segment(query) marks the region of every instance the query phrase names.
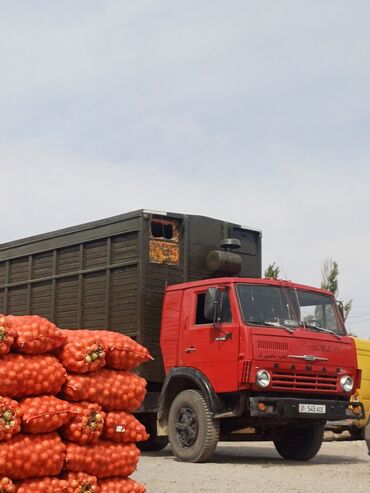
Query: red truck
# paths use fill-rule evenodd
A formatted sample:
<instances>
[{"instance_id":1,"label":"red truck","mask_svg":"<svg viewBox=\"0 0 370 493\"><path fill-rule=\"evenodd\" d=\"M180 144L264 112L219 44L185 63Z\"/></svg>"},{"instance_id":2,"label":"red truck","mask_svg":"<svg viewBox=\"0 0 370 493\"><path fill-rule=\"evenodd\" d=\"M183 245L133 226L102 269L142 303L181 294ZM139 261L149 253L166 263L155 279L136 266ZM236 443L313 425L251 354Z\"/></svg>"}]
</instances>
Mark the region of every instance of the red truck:
<instances>
[{"instance_id":1,"label":"red truck","mask_svg":"<svg viewBox=\"0 0 370 493\"><path fill-rule=\"evenodd\" d=\"M326 291L281 280L261 279L261 231L228 222L199 216L140 210L118 216L0 245L0 312L13 314L36 313L50 319L63 328L111 329L124 332L148 347L155 359L138 370L148 381L147 397L137 415L150 431L151 439L141 445L144 450L157 450L169 443L178 460L196 462L209 461L219 440L257 441L270 439L284 459L309 460L321 449L324 421L363 418L363 405L349 400L360 382L353 339L347 337L341 311L332 294Z\"/></svg>"}]
</instances>

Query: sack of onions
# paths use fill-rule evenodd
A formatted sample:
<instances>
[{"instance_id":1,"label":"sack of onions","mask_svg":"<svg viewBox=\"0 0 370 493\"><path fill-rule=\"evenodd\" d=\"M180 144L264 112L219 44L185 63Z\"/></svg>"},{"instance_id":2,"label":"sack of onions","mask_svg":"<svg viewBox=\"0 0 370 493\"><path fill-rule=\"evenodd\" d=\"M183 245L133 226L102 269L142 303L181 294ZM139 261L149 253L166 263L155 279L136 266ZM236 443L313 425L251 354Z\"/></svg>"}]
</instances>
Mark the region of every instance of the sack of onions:
<instances>
[{"instance_id":1,"label":"sack of onions","mask_svg":"<svg viewBox=\"0 0 370 493\"><path fill-rule=\"evenodd\" d=\"M119 444L103 440L93 445L80 445L73 443L66 443L66 454L65 467L67 471L81 472L81 471L99 478L104 478L116 476L126 477L133 473L136 469L140 453L135 444Z\"/></svg>"},{"instance_id":2,"label":"sack of onions","mask_svg":"<svg viewBox=\"0 0 370 493\"><path fill-rule=\"evenodd\" d=\"M67 337L67 342L56 352L57 356L65 368L69 371L79 373L93 372L102 367L105 366L106 347L101 337L98 335L91 334L91 332L87 330L64 330L63 332Z\"/></svg>"},{"instance_id":3,"label":"sack of onions","mask_svg":"<svg viewBox=\"0 0 370 493\"><path fill-rule=\"evenodd\" d=\"M68 482L71 489L71 493L99 493L100 489L97 483L97 478L82 472L69 472L65 478ZM111 493L114 493L115 489L111 489Z\"/></svg>"},{"instance_id":4,"label":"sack of onions","mask_svg":"<svg viewBox=\"0 0 370 493\"><path fill-rule=\"evenodd\" d=\"M96 443L102 433L105 418L105 414L99 404L87 402L80 402L74 405L74 414L71 420L62 427L62 435L68 440L82 445Z\"/></svg>"},{"instance_id":5,"label":"sack of onions","mask_svg":"<svg viewBox=\"0 0 370 493\"><path fill-rule=\"evenodd\" d=\"M130 412L138 408L144 399L146 392L146 380L133 373L122 371L106 369L101 369L95 372L82 375L72 374L68 374L66 380L63 390L66 399L72 401L80 401L85 400L98 403L107 411L114 410L122 410Z\"/></svg>"},{"instance_id":6,"label":"sack of onions","mask_svg":"<svg viewBox=\"0 0 370 493\"><path fill-rule=\"evenodd\" d=\"M16 492L19 493L72 493L72 490L68 482L68 481L62 479L50 477L46 477L41 479L36 479L23 481L18 484L16 488Z\"/></svg>"},{"instance_id":7,"label":"sack of onions","mask_svg":"<svg viewBox=\"0 0 370 493\"><path fill-rule=\"evenodd\" d=\"M54 396L42 396L38 397L29 397L21 401L20 405L22 412L22 429L24 432L37 434L38 433L48 433L56 430L69 421L75 413L74 408L71 404Z\"/></svg>"},{"instance_id":8,"label":"sack of onions","mask_svg":"<svg viewBox=\"0 0 370 493\"><path fill-rule=\"evenodd\" d=\"M137 482L129 478L121 479L123 478L111 478L107 479L101 480L98 482L100 489L100 493L145 493L146 489L144 485Z\"/></svg>"},{"instance_id":9,"label":"sack of onions","mask_svg":"<svg viewBox=\"0 0 370 493\"><path fill-rule=\"evenodd\" d=\"M57 328L56 325L45 318L36 315L26 316L13 316L9 315L6 318L11 324L16 333L16 337L14 342L14 346L19 352L27 354L43 354L59 347L65 343L66 338L61 329Z\"/></svg>"},{"instance_id":10,"label":"sack of onions","mask_svg":"<svg viewBox=\"0 0 370 493\"><path fill-rule=\"evenodd\" d=\"M55 476L61 473L65 457L65 446L62 442L58 434L54 433L39 435L25 435L20 433L16 435L9 440L4 442L0 442L0 476L4 476L9 477L13 480L26 479L48 476Z\"/></svg>"},{"instance_id":11,"label":"sack of onions","mask_svg":"<svg viewBox=\"0 0 370 493\"><path fill-rule=\"evenodd\" d=\"M6 397L0 397L0 441L9 440L11 437L19 432L21 428L21 422L22 412L18 402Z\"/></svg>"},{"instance_id":12,"label":"sack of onions","mask_svg":"<svg viewBox=\"0 0 370 493\"><path fill-rule=\"evenodd\" d=\"M0 315L0 356L9 353L10 349L14 342L16 336L16 332L13 328L11 323L6 316Z\"/></svg>"},{"instance_id":13,"label":"sack of onions","mask_svg":"<svg viewBox=\"0 0 370 493\"><path fill-rule=\"evenodd\" d=\"M104 424L103 437L104 438L114 442L118 442L125 443L146 441L149 437L149 436L146 432L144 425L139 422L133 415L122 411L116 411L114 412L108 412L106 416Z\"/></svg>"},{"instance_id":14,"label":"sack of onions","mask_svg":"<svg viewBox=\"0 0 370 493\"><path fill-rule=\"evenodd\" d=\"M129 337L121 333L104 330L99 331L90 331L103 339L107 349L106 356L106 367L113 369L124 370L129 371L139 366L140 364L153 359L147 349Z\"/></svg>"},{"instance_id":15,"label":"sack of onions","mask_svg":"<svg viewBox=\"0 0 370 493\"><path fill-rule=\"evenodd\" d=\"M6 477L2 477L1 479L0 477L0 493L15 493L16 489L15 490L15 486L11 480L12 479L10 479Z\"/></svg>"},{"instance_id":16,"label":"sack of onions","mask_svg":"<svg viewBox=\"0 0 370 493\"><path fill-rule=\"evenodd\" d=\"M0 369L0 395L11 397L23 397L32 395L49 394L57 394L61 389L65 381L66 375L66 370L56 358L50 355L35 355L11 354L2 355Z\"/></svg>"}]
</instances>

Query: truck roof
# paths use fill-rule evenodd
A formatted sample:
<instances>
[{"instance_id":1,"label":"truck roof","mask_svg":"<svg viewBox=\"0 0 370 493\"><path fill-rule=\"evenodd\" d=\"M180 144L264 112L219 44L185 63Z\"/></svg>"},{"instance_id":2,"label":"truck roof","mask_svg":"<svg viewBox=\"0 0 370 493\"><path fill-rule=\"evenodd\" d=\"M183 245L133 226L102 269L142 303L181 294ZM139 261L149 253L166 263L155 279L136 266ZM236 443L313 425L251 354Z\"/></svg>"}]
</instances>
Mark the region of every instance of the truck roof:
<instances>
[{"instance_id":1,"label":"truck roof","mask_svg":"<svg viewBox=\"0 0 370 493\"><path fill-rule=\"evenodd\" d=\"M166 287L166 291L173 291L180 290L202 286L216 286L219 284L237 284L244 283L266 285L266 284L312 291L334 297L333 293L324 289L302 284L294 283L289 280L266 278L257 278L235 277L223 277L219 278L211 278L202 280L183 283L178 284Z\"/></svg>"},{"instance_id":2,"label":"truck roof","mask_svg":"<svg viewBox=\"0 0 370 493\"><path fill-rule=\"evenodd\" d=\"M131 218L139 217L147 214L152 215L175 218L183 218L188 216L209 219L214 219L207 216L199 215L189 215L181 213L176 213L163 211L159 211L147 209L140 209L98 220L75 225L60 229L54 230L39 234L17 239L1 244L0 245L0 251L10 248L33 243L51 238L55 238L72 234L77 232L81 232L112 224L121 222ZM243 225L236 225L243 229L247 229L259 233L262 237L262 231L257 228L250 227Z\"/></svg>"}]
</instances>

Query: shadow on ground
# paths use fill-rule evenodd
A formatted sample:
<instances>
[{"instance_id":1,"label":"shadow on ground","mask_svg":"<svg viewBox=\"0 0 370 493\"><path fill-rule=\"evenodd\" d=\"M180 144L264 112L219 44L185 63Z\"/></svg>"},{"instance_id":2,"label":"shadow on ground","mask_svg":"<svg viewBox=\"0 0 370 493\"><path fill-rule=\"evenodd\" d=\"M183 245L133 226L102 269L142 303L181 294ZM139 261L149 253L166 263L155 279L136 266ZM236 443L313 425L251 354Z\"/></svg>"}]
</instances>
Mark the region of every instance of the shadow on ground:
<instances>
[{"instance_id":1,"label":"shadow on ground","mask_svg":"<svg viewBox=\"0 0 370 493\"><path fill-rule=\"evenodd\" d=\"M232 464L259 465L267 467L298 466L311 467L320 464L324 465L337 464L356 464L369 463L369 460L344 455L319 453L318 455L309 461L294 461L284 460L275 450L273 446L270 448L247 445L239 446L238 447L225 445L219 445L216 450L214 455L209 462L211 464ZM171 451L169 446L163 450L158 452L143 452L142 457L161 457L171 460L176 460Z\"/></svg>"}]
</instances>

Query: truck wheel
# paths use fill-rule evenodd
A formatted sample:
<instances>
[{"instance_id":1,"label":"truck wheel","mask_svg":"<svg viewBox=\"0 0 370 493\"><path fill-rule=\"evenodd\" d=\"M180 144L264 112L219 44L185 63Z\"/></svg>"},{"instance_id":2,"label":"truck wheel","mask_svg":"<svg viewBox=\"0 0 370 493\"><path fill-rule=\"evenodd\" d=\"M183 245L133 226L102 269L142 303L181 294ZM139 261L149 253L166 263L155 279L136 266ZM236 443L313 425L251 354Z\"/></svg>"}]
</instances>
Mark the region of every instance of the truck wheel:
<instances>
[{"instance_id":1,"label":"truck wheel","mask_svg":"<svg viewBox=\"0 0 370 493\"><path fill-rule=\"evenodd\" d=\"M217 445L219 438L219 421L214 419L207 403L200 391L190 389L181 392L174 400L170 409L168 421L169 439L172 450L177 459L181 461L194 462L204 462L210 459Z\"/></svg>"},{"instance_id":2,"label":"truck wheel","mask_svg":"<svg viewBox=\"0 0 370 493\"><path fill-rule=\"evenodd\" d=\"M303 461L311 459L317 454L321 447L323 438L324 427L322 423L313 423L306 426L289 428L280 435L278 439L274 440L274 444L276 449L283 458L291 460L298 460Z\"/></svg>"}]
</instances>

